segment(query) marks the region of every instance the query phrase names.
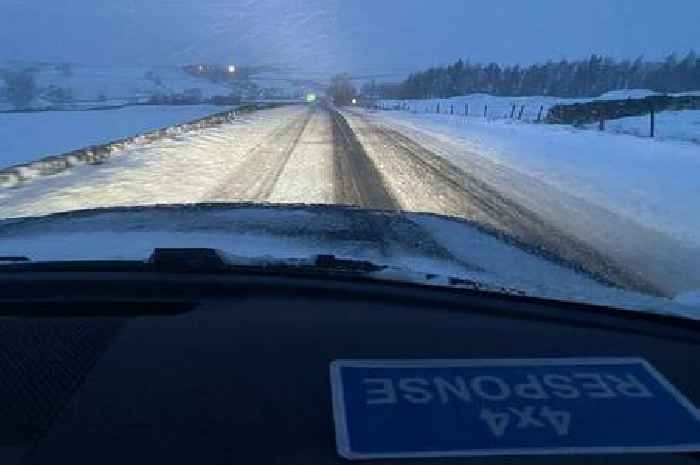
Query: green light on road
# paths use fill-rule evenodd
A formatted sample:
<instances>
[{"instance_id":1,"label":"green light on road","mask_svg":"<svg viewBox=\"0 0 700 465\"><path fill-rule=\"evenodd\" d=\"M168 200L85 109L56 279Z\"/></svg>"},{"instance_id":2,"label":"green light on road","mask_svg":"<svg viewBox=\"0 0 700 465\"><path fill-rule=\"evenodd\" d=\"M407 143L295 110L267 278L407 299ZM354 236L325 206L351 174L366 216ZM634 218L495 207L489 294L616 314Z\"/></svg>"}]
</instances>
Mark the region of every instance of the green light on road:
<instances>
[{"instance_id":1,"label":"green light on road","mask_svg":"<svg viewBox=\"0 0 700 465\"><path fill-rule=\"evenodd\" d=\"M317 97L315 93L310 93L306 94L306 99L305 97L306 102L311 103L315 102L317 99Z\"/></svg>"}]
</instances>

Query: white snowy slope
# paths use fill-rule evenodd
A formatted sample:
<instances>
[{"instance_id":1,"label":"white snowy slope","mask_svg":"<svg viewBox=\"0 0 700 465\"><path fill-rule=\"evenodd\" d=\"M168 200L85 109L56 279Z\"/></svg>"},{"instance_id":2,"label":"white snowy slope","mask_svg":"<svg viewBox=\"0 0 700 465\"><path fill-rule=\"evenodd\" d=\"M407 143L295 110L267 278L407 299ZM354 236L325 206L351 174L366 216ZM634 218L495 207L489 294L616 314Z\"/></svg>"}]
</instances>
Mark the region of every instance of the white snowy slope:
<instances>
[{"instance_id":1,"label":"white snowy slope","mask_svg":"<svg viewBox=\"0 0 700 465\"><path fill-rule=\"evenodd\" d=\"M57 155L92 145L102 144L111 141L182 123L223 111L229 108L208 105L196 106L142 106L100 111L61 111L22 113L0 113L0 168L32 161L51 155Z\"/></svg>"},{"instance_id":2,"label":"white snowy slope","mask_svg":"<svg viewBox=\"0 0 700 465\"><path fill-rule=\"evenodd\" d=\"M163 140L144 146L133 146L115 154L103 165L78 166L54 176L42 177L15 189L0 189L0 218L37 215L83 208L129 205L144 205L162 203L191 203L210 199L212 190L219 186L234 173L252 149L267 139L274 130L306 110L302 107L286 107L246 114L231 123L217 127L188 132L172 140Z\"/></svg>"},{"instance_id":3,"label":"white snowy slope","mask_svg":"<svg viewBox=\"0 0 700 465\"><path fill-rule=\"evenodd\" d=\"M700 110L686 110L684 111L668 111L658 112L655 116L655 139L670 140L683 141L700 144L700 115ZM650 115L630 117L607 121L605 125L605 131L613 133L623 134L646 138L650 137ZM598 123L586 126L590 129L598 129ZM696 147L700 151L700 145Z\"/></svg>"},{"instance_id":4,"label":"white snowy slope","mask_svg":"<svg viewBox=\"0 0 700 465\"><path fill-rule=\"evenodd\" d=\"M696 144L669 140L654 140L615 134L578 130L566 126L519 124L506 121L484 121L477 118L466 119L447 115L421 114L395 111L370 113L371 117L383 124L387 124L415 137L424 136L450 145L454 149L444 151L443 155L460 164L478 154L478 158L485 159L549 185L560 191L604 208L632 221L669 235L695 248L700 248L700 201L700 184L696 176L700 169L700 151Z\"/></svg>"}]
</instances>

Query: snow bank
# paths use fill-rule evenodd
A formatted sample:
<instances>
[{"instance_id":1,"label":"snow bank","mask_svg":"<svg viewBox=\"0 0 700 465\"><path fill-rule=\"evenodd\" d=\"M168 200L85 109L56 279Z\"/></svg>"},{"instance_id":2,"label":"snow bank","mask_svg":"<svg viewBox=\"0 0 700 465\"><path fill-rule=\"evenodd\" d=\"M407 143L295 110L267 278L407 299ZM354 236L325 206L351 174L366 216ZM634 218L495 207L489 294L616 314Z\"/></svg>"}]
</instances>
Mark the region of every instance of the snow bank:
<instances>
[{"instance_id":1,"label":"snow bank","mask_svg":"<svg viewBox=\"0 0 700 465\"><path fill-rule=\"evenodd\" d=\"M208 105L195 106L142 106L102 111L44 112L0 114L0 168L32 161L51 155L56 155L85 147L104 143L114 140L196 119L225 110L225 108Z\"/></svg>"},{"instance_id":2,"label":"snow bank","mask_svg":"<svg viewBox=\"0 0 700 465\"><path fill-rule=\"evenodd\" d=\"M648 89L624 89L620 90L610 91L598 97L592 98L587 100L594 101L617 100L632 99L640 99L652 96L663 95L659 93Z\"/></svg>"}]
</instances>

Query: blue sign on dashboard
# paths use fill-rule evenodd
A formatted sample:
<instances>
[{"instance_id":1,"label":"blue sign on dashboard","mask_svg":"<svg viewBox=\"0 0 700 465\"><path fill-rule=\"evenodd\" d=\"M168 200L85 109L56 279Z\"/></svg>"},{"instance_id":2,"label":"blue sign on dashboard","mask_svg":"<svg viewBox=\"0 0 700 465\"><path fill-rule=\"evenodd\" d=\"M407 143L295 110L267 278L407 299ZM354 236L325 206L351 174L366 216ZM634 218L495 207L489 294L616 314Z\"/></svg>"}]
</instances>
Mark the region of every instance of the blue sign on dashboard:
<instances>
[{"instance_id":1,"label":"blue sign on dashboard","mask_svg":"<svg viewBox=\"0 0 700 465\"><path fill-rule=\"evenodd\" d=\"M625 358L598 359L505 359L483 360L338 360L331 363L331 378L337 445L341 456L351 459L505 455L669 452L700 451L700 417L694 406L645 360Z\"/></svg>"}]
</instances>

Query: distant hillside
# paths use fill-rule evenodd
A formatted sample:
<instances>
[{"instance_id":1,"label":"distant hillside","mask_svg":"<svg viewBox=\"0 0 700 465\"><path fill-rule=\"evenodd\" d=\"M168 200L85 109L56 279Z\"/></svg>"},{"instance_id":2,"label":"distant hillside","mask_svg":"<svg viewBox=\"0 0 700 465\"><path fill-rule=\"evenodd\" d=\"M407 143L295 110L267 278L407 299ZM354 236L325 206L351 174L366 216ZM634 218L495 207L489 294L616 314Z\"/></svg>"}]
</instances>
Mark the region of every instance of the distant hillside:
<instances>
[{"instance_id":1,"label":"distant hillside","mask_svg":"<svg viewBox=\"0 0 700 465\"><path fill-rule=\"evenodd\" d=\"M299 91L290 88L278 89L264 83L256 83L254 79L237 82L218 82L191 74L179 67L103 67L48 63L12 63L0 63L0 110L23 108L67 107L71 108L100 105L112 106L127 103L145 102L155 97L181 95L205 99L217 96L227 96L236 95L245 98L261 98L269 95L293 97Z\"/></svg>"}]
</instances>

